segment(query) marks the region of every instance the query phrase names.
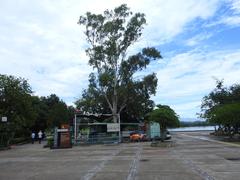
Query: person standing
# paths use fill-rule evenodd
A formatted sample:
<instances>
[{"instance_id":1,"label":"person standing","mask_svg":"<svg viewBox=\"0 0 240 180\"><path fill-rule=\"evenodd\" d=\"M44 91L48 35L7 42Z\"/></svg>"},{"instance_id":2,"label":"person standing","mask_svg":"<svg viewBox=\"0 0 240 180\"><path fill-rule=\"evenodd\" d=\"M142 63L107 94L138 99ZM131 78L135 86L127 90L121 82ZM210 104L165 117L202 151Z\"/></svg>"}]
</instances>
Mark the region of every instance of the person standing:
<instances>
[{"instance_id":1,"label":"person standing","mask_svg":"<svg viewBox=\"0 0 240 180\"><path fill-rule=\"evenodd\" d=\"M33 131L31 135L32 144L34 144L35 138L35 133Z\"/></svg>"},{"instance_id":2,"label":"person standing","mask_svg":"<svg viewBox=\"0 0 240 180\"><path fill-rule=\"evenodd\" d=\"M38 132L38 136L39 144L41 144L41 142L43 134L41 130Z\"/></svg>"}]
</instances>

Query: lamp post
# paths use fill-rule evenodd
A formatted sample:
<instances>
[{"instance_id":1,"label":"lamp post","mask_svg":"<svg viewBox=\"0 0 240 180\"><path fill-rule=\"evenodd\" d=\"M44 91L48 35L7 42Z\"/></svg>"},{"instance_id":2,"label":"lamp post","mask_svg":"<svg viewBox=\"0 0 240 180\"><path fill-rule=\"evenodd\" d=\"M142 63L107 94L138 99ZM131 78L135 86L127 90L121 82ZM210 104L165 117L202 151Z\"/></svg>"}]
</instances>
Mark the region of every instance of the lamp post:
<instances>
[{"instance_id":1,"label":"lamp post","mask_svg":"<svg viewBox=\"0 0 240 180\"><path fill-rule=\"evenodd\" d=\"M121 141L121 127L120 116L120 112L118 115L119 129L119 144Z\"/></svg>"},{"instance_id":2,"label":"lamp post","mask_svg":"<svg viewBox=\"0 0 240 180\"><path fill-rule=\"evenodd\" d=\"M8 133L7 126L7 118L8 117L4 116L2 117L1 118L1 123L5 125L2 126L2 128L0 128L0 137L1 135L0 139L1 137L0 144L1 145L2 145L7 147L8 145L8 141L10 141L6 138L8 138L7 131Z\"/></svg>"}]
</instances>

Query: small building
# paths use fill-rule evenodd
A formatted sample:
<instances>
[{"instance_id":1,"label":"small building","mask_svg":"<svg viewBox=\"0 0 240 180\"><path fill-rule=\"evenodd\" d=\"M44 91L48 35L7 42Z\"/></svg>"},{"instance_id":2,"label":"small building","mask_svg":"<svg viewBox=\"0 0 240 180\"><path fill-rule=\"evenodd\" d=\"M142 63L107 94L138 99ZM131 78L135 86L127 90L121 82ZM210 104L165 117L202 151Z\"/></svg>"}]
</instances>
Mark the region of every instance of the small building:
<instances>
[{"instance_id":1,"label":"small building","mask_svg":"<svg viewBox=\"0 0 240 180\"><path fill-rule=\"evenodd\" d=\"M159 123L153 122L152 122L148 124L147 127L147 135L149 139L159 138L160 136L160 127Z\"/></svg>"},{"instance_id":2,"label":"small building","mask_svg":"<svg viewBox=\"0 0 240 180\"><path fill-rule=\"evenodd\" d=\"M123 138L125 138L127 129L129 133L132 130L138 130L140 126L140 123L113 123L112 120L112 114L95 114L76 112L75 114L75 118L73 124L73 139L74 139L73 143L77 144L86 143L106 143L117 142L121 142Z\"/></svg>"}]
</instances>

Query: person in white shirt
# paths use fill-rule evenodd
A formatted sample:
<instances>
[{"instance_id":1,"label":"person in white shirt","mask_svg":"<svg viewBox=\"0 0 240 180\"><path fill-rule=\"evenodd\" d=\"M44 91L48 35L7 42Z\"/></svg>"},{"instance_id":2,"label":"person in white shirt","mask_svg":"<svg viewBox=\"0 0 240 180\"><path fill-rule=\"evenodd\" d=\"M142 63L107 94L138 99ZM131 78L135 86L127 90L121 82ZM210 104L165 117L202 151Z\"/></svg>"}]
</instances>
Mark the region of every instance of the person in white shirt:
<instances>
[{"instance_id":1,"label":"person in white shirt","mask_svg":"<svg viewBox=\"0 0 240 180\"><path fill-rule=\"evenodd\" d=\"M39 144L41 144L41 142L43 134L41 130L38 132L38 136Z\"/></svg>"}]
</instances>

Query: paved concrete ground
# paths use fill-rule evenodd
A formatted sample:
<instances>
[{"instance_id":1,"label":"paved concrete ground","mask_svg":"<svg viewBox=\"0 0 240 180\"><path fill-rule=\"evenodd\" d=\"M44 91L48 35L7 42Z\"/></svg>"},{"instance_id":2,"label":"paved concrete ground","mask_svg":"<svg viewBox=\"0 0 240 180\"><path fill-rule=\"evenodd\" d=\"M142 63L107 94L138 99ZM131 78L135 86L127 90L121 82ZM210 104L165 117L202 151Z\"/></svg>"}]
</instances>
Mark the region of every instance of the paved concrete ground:
<instances>
[{"instance_id":1,"label":"paved concrete ground","mask_svg":"<svg viewBox=\"0 0 240 180\"><path fill-rule=\"evenodd\" d=\"M50 150L42 148L42 145L36 144L30 144L14 147L10 150L0 151L0 180L35 180L54 179L59 180L64 179L73 180L77 179L90 180L117 180L125 179L129 180L136 179L140 180L163 179L195 180L202 179L222 179L233 180L240 179L240 146L233 146L226 143L220 143L214 140L208 140L208 136L206 136L206 132L198 133L179 133L173 134L173 140L176 141L176 146L168 148L150 147L150 142L138 143L134 143L115 145L102 145L80 146L69 149Z\"/></svg>"}]
</instances>

